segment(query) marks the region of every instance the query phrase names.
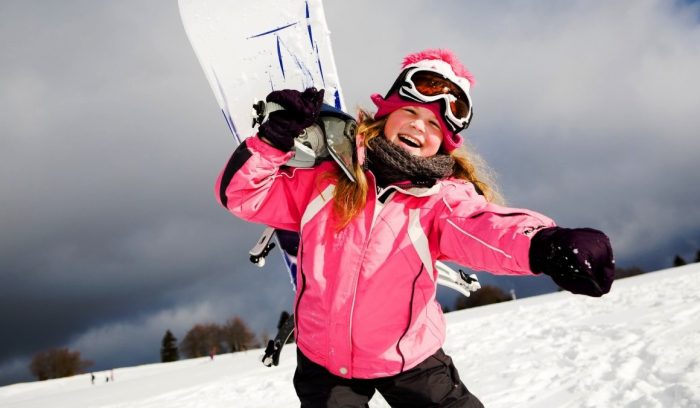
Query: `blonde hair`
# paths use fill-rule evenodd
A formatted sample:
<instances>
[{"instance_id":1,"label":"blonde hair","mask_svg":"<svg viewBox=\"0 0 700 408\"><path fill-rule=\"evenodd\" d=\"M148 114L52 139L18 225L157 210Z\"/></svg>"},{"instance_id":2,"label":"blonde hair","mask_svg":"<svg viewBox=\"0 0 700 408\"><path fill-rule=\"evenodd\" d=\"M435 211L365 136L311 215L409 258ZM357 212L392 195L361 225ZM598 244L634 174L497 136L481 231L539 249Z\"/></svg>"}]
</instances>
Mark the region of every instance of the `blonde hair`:
<instances>
[{"instance_id":1,"label":"blonde hair","mask_svg":"<svg viewBox=\"0 0 700 408\"><path fill-rule=\"evenodd\" d=\"M339 169L332 175L336 180L333 208L337 221L337 229L342 229L348 225L352 219L360 213L365 206L369 187L368 182L361 164L354 160L352 171L357 182L353 182ZM469 181L474 185L477 191L489 201L502 203L502 198L495 185L493 174L482 159L474 152L462 146L450 153L455 162L452 177ZM364 110L360 110L359 115L357 133L365 149L370 149L369 142L376 137L382 136L387 118L375 119Z\"/></svg>"}]
</instances>

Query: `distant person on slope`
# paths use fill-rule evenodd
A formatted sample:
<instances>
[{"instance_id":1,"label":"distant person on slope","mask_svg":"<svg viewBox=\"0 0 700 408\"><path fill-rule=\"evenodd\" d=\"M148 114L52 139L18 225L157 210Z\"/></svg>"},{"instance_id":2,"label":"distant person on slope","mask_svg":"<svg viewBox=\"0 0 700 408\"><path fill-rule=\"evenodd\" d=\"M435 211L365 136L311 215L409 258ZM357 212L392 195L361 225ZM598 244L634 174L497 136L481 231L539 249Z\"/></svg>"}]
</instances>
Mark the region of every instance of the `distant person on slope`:
<instances>
[{"instance_id":1,"label":"distant person on slope","mask_svg":"<svg viewBox=\"0 0 700 408\"><path fill-rule=\"evenodd\" d=\"M483 407L482 403L464 386L450 357L441 350L445 339L445 324L440 306L436 301L437 261L452 261L477 270L508 275L548 274L566 291L600 297L611 289L614 271L613 255L608 238L598 230L559 228L550 218L530 210L500 206L490 183L478 172L474 156L465 150L460 132L466 129L474 115L470 93L473 77L449 50L428 50L405 57L401 74L385 96L371 95L377 109L376 114L360 113L353 183L332 160L313 168L291 168L283 166L292 155L293 139L318 119L324 90L281 90L270 93L266 100L283 106L261 125L258 135L247 139L238 147L216 182L217 196L224 207L243 219L300 233L297 286L294 308L298 363L293 382L302 407L366 407L376 390L394 407Z\"/></svg>"}]
</instances>

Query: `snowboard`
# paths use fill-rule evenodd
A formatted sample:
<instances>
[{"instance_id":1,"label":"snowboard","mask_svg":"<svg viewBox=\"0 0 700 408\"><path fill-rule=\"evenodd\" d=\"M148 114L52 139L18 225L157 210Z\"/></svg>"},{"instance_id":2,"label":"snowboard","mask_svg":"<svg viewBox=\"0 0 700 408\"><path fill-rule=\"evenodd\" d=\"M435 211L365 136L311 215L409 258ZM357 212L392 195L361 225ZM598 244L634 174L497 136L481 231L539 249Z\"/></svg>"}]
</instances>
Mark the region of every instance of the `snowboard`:
<instances>
[{"instance_id":1,"label":"snowboard","mask_svg":"<svg viewBox=\"0 0 700 408\"><path fill-rule=\"evenodd\" d=\"M301 90L311 87L325 89L324 103L343 111L345 106L331 47L330 37L321 0L258 0L241 3L234 0L178 0L179 10L185 31L217 101L226 124L237 144L256 133L253 104L272 91L287 88ZM274 230L267 228L258 242L252 242L251 261L261 266L276 240L283 252L285 264L294 287L296 280L296 250L298 246L298 234ZM439 284L454 289L466 296L478 287L478 281L452 269L438 262Z\"/></svg>"},{"instance_id":2,"label":"snowboard","mask_svg":"<svg viewBox=\"0 0 700 408\"><path fill-rule=\"evenodd\" d=\"M226 122L237 143L254 134L251 112L253 102L257 99L263 99L270 91L287 88L302 90L312 86L325 89L325 103L344 110L343 100L331 47L329 33L321 0L256 0L243 3L231 0L179 0L180 15L187 35L209 83Z\"/></svg>"}]
</instances>

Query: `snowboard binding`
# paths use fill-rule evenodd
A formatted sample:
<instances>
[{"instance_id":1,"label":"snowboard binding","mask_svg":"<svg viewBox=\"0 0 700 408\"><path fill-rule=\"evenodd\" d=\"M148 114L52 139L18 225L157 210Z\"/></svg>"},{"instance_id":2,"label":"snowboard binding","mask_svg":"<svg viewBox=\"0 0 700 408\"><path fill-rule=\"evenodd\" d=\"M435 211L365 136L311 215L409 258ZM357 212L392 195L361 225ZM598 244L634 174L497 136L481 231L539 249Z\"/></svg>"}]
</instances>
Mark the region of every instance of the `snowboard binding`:
<instances>
[{"instance_id":1,"label":"snowboard binding","mask_svg":"<svg viewBox=\"0 0 700 408\"><path fill-rule=\"evenodd\" d=\"M328 104L323 104L317 122L306 129L296 138L293 149L294 155L285 165L293 167L313 167L323 161L332 159L336 162L351 181L355 182L355 178L352 170L355 151L355 136L357 128L357 123L353 117L342 111ZM260 125L268 119L270 113L284 109L280 104L258 100L253 105L253 127Z\"/></svg>"},{"instance_id":2,"label":"snowboard binding","mask_svg":"<svg viewBox=\"0 0 700 408\"><path fill-rule=\"evenodd\" d=\"M267 367L278 366L282 349L292 336L294 329L294 315L292 314L287 319L279 328L279 330L276 336L273 340L269 340L262 359L262 363Z\"/></svg>"},{"instance_id":3,"label":"snowboard binding","mask_svg":"<svg viewBox=\"0 0 700 408\"><path fill-rule=\"evenodd\" d=\"M265 264L265 258L276 245L272 240L275 231L272 227L267 227L256 244L249 252L250 258L249 258L252 263L259 267L263 267Z\"/></svg>"}]
</instances>

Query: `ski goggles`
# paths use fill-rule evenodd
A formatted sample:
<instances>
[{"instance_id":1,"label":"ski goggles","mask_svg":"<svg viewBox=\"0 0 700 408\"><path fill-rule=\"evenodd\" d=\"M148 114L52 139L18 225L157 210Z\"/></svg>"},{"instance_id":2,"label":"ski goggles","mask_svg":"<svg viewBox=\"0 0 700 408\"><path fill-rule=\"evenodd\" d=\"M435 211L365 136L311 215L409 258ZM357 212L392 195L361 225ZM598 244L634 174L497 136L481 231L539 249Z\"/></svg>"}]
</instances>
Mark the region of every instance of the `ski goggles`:
<instances>
[{"instance_id":1,"label":"ski goggles","mask_svg":"<svg viewBox=\"0 0 700 408\"><path fill-rule=\"evenodd\" d=\"M467 89L438 71L423 67L409 67L399 76L387 95L397 92L402 98L423 103L439 102L441 106L441 111L446 123L452 132L457 133L468 127L473 113L471 99Z\"/></svg>"}]
</instances>

